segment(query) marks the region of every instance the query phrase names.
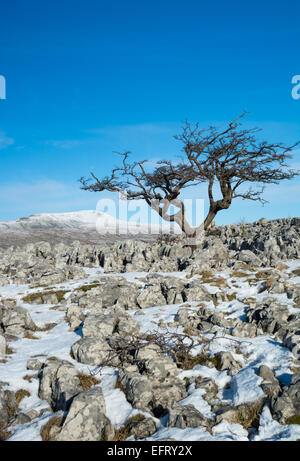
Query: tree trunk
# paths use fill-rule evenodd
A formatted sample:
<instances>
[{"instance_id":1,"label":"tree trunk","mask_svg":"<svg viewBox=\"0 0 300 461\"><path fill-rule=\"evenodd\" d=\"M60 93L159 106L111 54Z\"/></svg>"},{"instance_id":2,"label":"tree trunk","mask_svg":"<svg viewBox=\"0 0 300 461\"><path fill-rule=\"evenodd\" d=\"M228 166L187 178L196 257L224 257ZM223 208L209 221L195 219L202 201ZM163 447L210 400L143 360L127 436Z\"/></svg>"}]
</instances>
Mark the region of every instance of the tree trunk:
<instances>
[{"instance_id":1,"label":"tree trunk","mask_svg":"<svg viewBox=\"0 0 300 461\"><path fill-rule=\"evenodd\" d=\"M210 209L206 218L204 222L204 230L207 230L210 225L214 219L217 213L217 209L215 208L210 208Z\"/></svg>"}]
</instances>

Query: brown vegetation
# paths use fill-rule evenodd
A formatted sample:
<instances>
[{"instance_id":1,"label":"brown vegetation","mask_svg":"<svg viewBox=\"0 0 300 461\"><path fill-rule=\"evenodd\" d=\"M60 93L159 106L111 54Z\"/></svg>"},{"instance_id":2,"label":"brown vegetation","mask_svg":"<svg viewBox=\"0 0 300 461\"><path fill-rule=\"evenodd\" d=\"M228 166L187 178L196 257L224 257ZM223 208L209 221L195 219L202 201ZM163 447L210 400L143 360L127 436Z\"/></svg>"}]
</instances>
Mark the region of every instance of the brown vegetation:
<instances>
[{"instance_id":1,"label":"brown vegetation","mask_svg":"<svg viewBox=\"0 0 300 461\"><path fill-rule=\"evenodd\" d=\"M120 442L121 441L125 441L131 434L131 428L133 424L144 420L145 416L141 414L138 414L133 416L127 420L125 426L123 426L117 430L115 431L115 435L113 440L116 441Z\"/></svg>"},{"instance_id":2,"label":"brown vegetation","mask_svg":"<svg viewBox=\"0 0 300 461\"><path fill-rule=\"evenodd\" d=\"M55 440L55 436L57 432L58 432L62 425L63 420L63 416L59 415L56 415L49 419L47 423L45 424L41 430L40 434L43 441L51 441Z\"/></svg>"},{"instance_id":3,"label":"brown vegetation","mask_svg":"<svg viewBox=\"0 0 300 461\"><path fill-rule=\"evenodd\" d=\"M80 373L76 376L78 376L82 389L85 391L89 389L97 384L99 384L99 380L90 375L82 374L84 373Z\"/></svg>"}]
</instances>

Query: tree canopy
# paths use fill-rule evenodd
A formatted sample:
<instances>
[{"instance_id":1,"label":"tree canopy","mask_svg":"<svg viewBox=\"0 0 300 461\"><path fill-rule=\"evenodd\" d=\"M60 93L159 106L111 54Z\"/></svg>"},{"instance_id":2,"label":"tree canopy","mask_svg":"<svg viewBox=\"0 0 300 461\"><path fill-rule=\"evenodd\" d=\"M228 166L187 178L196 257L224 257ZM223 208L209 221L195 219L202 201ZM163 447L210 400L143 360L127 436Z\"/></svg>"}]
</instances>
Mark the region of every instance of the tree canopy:
<instances>
[{"instance_id":1,"label":"tree canopy","mask_svg":"<svg viewBox=\"0 0 300 461\"><path fill-rule=\"evenodd\" d=\"M207 229L219 211L228 209L235 198L240 198L265 203L263 196L265 184L276 184L285 179L289 180L300 174L300 170L295 170L289 167L286 161L292 157L291 153L298 143L288 147L281 143L271 143L259 140L258 136L259 128L244 129L240 121L247 113L243 113L222 130L213 126L206 129L201 129L198 123L193 125L185 121L180 134L173 137L182 144L182 154L180 161L168 160L158 161L152 170L147 169L147 160L130 162L130 152L117 153L122 156L121 165L114 168L109 176L100 178L91 172L89 178L81 177L79 181L83 190L98 192L106 191L126 193L127 200L144 199L150 207L157 211L162 218L168 221L176 222L185 233L190 236L196 235L201 229ZM185 188L206 182L209 204L209 211L202 225L196 228L190 226L186 219L186 212L183 200L179 198L181 193ZM214 191L215 184L219 186L221 198L215 200ZM176 206L180 210L169 215L170 205Z\"/></svg>"}]
</instances>

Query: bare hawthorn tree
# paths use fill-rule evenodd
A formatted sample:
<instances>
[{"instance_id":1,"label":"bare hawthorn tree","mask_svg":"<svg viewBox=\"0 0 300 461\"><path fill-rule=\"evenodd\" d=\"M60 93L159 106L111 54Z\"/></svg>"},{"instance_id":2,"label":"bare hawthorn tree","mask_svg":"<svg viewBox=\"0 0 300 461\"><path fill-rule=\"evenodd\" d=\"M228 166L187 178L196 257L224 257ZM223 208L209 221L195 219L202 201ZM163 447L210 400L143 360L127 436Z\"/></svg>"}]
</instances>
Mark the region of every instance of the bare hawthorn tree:
<instances>
[{"instance_id":1,"label":"bare hawthorn tree","mask_svg":"<svg viewBox=\"0 0 300 461\"><path fill-rule=\"evenodd\" d=\"M200 129L197 123L194 127L186 120L181 133L173 137L182 143L182 150L184 154L179 161L159 160L153 170L147 169L147 160L133 162L129 162L130 152L118 153L122 158L122 165L113 169L110 175L100 179L92 172L90 178L80 177L81 189L96 192L108 191L125 193L129 200L144 199L151 208L157 211L164 220L177 223L185 234L190 237L197 237L203 230L207 230L218 212L229 208L233 199L239 198L266 203L262 196L265 184L277 184L284 179L291 179L300 174L300 171L289 168L286 161L293 157L289 154L299 143L286 147L282 143L274 144L258 140L257 135L259 128L247 129L241 127L240 119L245 116L245 112L227 125L226 129L220 130L215 127ZM186 219L186 210L183 201L179 198L180 194L185 188L205 182L208 186L209 211L203 223L196 228L191 226ZM171 204L180 210L170 215L168 212ZM215 185L219 186L220 199L215 199ZM250 184L248 188L243 187L246 183Z\"/></svg>"}]
</instances>

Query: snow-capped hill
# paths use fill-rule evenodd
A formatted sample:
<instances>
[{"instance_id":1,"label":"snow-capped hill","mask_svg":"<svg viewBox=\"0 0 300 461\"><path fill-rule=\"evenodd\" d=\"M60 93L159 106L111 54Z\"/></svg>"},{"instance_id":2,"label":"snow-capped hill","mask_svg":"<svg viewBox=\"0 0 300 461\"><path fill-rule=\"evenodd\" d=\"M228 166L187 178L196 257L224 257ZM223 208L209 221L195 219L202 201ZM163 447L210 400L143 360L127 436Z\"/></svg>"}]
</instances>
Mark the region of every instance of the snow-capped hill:
<instances>
[{"instance_id":1,"label":"snow-capped hill","mask_svg":"<svg viewBox=\"0 0 300 461\"><path fill-rule=\"evenodd\" d=\"M161 232L170 232L172 228L168 223L160 225L152 225L150 230L147 224L130 221L128 222L117 219L105 213L94 210L84 210L82 211L74 212L32 215L28 217L17 219L13 221L0 221L0 231L9 231L18 232L34 230L76 230L95 231L101 234L105 233L114 234L126 234L127 232L135 234L143 234L152 233L157 234ZM177 227L174 232L179 232Z\"/></svg>"}]
</instances>

